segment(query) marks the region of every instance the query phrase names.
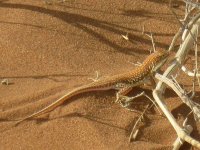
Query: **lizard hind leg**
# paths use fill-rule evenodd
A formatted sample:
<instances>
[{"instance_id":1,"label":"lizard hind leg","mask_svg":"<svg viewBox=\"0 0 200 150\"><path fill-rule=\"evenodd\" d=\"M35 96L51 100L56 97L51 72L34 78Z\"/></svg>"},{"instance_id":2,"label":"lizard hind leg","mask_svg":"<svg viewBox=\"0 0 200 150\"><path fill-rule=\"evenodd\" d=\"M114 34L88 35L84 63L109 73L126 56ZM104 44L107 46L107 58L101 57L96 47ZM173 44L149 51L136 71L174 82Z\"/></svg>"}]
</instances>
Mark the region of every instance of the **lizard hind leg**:
<instances>
[{"instance_id":1,"label":"lizard hind leg","mask_svg":"<svg viewBox=\"0 0 200 150\"><path fill-rule=\"evenodd\" d=\"M160 114L162 114L159 109L157 105L154 101L155 100L152 100L144 91L140 93L135 96L131 97L125 96L124 95L122 99L124 100L122 101L120 101L120 105L125 108L132 111L136 111L129 108L127 107L129 106L131 102L134 102L132 101L139 97L143 96L149 99L153 104L153 106L154 104Z\"/></svg>"},{"instance_id":2,"label":"lizard hind leg","mask_svg":"<svg viewBox=\"0 0 200 150\"><path fill-rule=\"evenodd\" d=\"M128 97L124 95L128 94L132 89L132 87L124 87L126 88L121 88L116 94L116 101L114 102L119 103L121 103L122 100L127 98Z\"/></svg>"}]
</instances>

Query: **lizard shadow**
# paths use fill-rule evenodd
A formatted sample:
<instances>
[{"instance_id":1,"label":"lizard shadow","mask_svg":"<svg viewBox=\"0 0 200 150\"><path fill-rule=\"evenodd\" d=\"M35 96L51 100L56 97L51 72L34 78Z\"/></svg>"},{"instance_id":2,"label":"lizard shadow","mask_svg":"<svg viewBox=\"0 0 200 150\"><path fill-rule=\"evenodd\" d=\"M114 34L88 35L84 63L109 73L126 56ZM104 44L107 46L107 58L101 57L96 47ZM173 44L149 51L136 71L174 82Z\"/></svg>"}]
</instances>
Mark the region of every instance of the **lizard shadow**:
<instances>
[{"instance_id":1,"label":"lizard shadow","mask_svg":"<svg viewBox=\"0 0 200 150\"><path fill-rule=\"evenodd\" d=\"M112 124L112 120L106 119L101 117L95 116L92 114L83 113L77 112L72 112L72 113L49 119L49 116L48 118L49 113L47 114L42 115L42 117L40 118L31 118L26 120L33 120L39 125L47 122L48 121L55 120L59 118L65 118L63 119L77 117L82 118L101 124L114 128L121 129L119 130L124 130L126 135L129 136L137 118L134 118L134 119L130 124L125 127L122 127L113 123ZM141 101L139 103L139 105L143 105L143 106L148 104L151 103L148 99L144 98L140 97L142 98L139 98L131 104L133 105L137 105L137 101ZM145 124L144 122L141 126L140 124L140 131L143 131L143 129L151 125L151 121L145 114ZM134 88L134 91L130 92L129 95L132 95L141 91L145 91L145 93L149 95L151 92L151 90L139 88ZM63 104L62 107L74 101L79 99L83 94L79 94L81 95L78 95ZM96 91L91 93L97 97L97 100L100 96L102 97L102 93L104 92L98 92L99 93L98 95ZM155 114L155 110L152 108L146 113ZM136 107L134 107L134 109L138 109L138 111L142 111L142 109L143 107L139 108L138 106ZM11 121L6 119L5 119L1 119L0 122ZM139 132L141 133L138 135L139 140L142 136L143 132ZM109 92L109 95L112 95L114 92L114 90L110 90L113 92ZM105 94L103 94L104 95L107 95L108 91L104 91ZM112 105L111 101L110 103L109 101L110 105Z\"/></svg>"},{"instance_id":2,"label":"lizard shadow","mask_svg":"<svg viewBox=\"0 0 200 150\"><path fill-rule=\"evenodd\" d=\"M46 118L29 119L29 120L33 120L37 122L36 123L40 125L40 124L47 123L45 122L50 121L58 119L67 119L76 117L81 118L88 119L86 120L90 121L107 126L118 129L125 131L125 133L127 136L127 138L130 134L133 127L136 122L136 119L138 118L134 118L134 119L131 123L124 127L117 125L114 123L112 123L112 120L107 119L90 114L77 112L72 112L74 113L71 113L58 117L50 119ZM140 126L141 131L145 128L151 125L151 121L145 114L144 119L145 117L145 123L144 123L141 125ZM142 132L141 132L138 137L138 138L142 137Z\"/></svg>"},{"instance_id":3,"label":"lizard shadow","mask_svg":"<svg viewBox=\"0 0 200 150\"><path fill-rule=\"evenodd\" d=\"M85 114L77 112L73 112L71 113L57 117L49 119L48 115L47 114L43 114L47 117L43 118L39 118L35 119L30 118L29 120L36 120L37 124L41 124L47 122L45 121L53 120L61 118L82 117L81 118L89 119L88 120L96 122L113 127L125 130L126 132L130 134L130 129L132 126L135 120L129 125L125 128L120 127L112 124L112 123L108 122L110 121L101 117L97 117L91 114L89 116L86 111L86 114ZM142 98L139 98L131 104L131 108L140 112L142 112L142 111L147 104L151 103L148 99L144 98L140 97ZM63 107L77 100L83 96L84 95L87 93L83 94L81 94L76 96L68 101L63 103L61 107ZM97 97L102 97L102 93L103 95L107 95L108 91L102 91L100 92L92 92L92 96L93 94L97 100L95 101L99 101L98 99L100 99ZM154 114L156 113L154 109L155 108L150 108L152 109L148 110L148 114ZM144 129L147 125L148 127L151 123L151 122L147 117L147 121L143 127ZM110 102L106 102L110 104L108 106L107 104L103 106L108 107L114 104L113 103L111 100ZM134 91L135 92L144 91L144 89L140 89L139 91L138 89ZM110 90L113 92L109 92L109 95L113 95L114 91L115 90ZM150 90L145 90L146 93L148 94L152 91ZM130 95L134 94L131 91ZM98 105L98 102L97 103L95 102L96 105ZM97 109L101 109L99 108L94 108ZM91 97L91 94L90 95ZM139 107L140 106L142 107Z\"/></svg>"},{"instance_id":4,"label":"lizard shadow","mask_svg":"<svg viewBox=\"0 0 200 150\"><path fill-rule=\"evenodd\" d=\"M73 97L66 101L61 105L58 107L65 107L71 103L76 101L80 100L80 98L84 96L87 100L87 97L92 96L94 96L97 100L95 101L95 105L106 105L106 107L109 107L114 104L113 103L112 101L107 101L106 104L102 104L106 102L100 102L98 99L103 96L110 97L116 93L116 91L114 90L110 90L106 91L97 91L82 93ZM152 103L149 99L143 96L142 96L135 99L134 100L134 101L130 103L129 109L131 109L135 110L139 112L142 112L147 105ZM149 97L152 97L152 90L148 89L144 89L140 87L136 87L138 88L134 88L127 96L132 97L130 96L134 96L144 91ZM153 107L147 111L149 112L147 113L155 114L156 112L154 107ZM42 120L45 121L49 119L41 119L42 122ZM60 117L57 117L53 119L60 118ZM62 119L64 117L62 116L61 116ZM90 103L92 102L87 102Z\"/></svg>"},{"instance_id":5,"label":"lizard shadow","mask_svg":"<svg viewBox=\"0 0 200 150\"><path fill-rule=\"evenodd\" d=\"M100 117L95 116L91 114L76 112L74 112L67 114L54 119L62 118L67 119L76 117L81 118L87 119L87 120L101 124L111 127L116 128L121 130L125 130L126 131L127 129L123 127L121 127L110 122L110 120ZM37 120L37 123L40 124L49 120L50 119L41 119Z\"/></svg>"}]
</instances>

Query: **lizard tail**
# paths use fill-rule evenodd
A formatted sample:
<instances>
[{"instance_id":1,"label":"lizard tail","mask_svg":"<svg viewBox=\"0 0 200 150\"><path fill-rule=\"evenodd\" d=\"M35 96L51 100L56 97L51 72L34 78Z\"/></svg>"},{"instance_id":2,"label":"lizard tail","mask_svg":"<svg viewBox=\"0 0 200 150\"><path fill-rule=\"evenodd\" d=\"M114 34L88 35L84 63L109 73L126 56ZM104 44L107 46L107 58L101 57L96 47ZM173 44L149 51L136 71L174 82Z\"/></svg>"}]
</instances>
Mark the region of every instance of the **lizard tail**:
<instances>
[{"instance_id":1,"label":"lizard tail","mask_svg":"<svg viewBox=\"0 0 200 150\"><path fill-rule=\"evenodd\" d=\"M39 116L53 110L54 109L60 105L68 99L78 94L83 93L88 91L88 89L86 86L85 88L81 87L79 88L78 88L64 95L60 98L55 101L51 104L36 112L22 119L18 120L17 121L15 125L17 125L25 120L35 117ZM92 90L93 89L89 90L92 91Z\"/></svg>"}]
</instances>

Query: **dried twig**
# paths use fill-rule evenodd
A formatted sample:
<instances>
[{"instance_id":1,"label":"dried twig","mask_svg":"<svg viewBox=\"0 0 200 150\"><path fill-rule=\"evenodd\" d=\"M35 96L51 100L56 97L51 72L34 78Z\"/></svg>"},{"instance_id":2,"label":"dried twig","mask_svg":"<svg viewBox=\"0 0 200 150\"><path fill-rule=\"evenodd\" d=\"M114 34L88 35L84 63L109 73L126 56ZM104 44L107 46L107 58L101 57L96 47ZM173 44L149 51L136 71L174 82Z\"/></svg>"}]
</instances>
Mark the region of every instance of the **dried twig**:
<instances>
[{"instance_id":1,"label":"dried twig","mask_svg":"<svg viewBox=\"0 0 200 150\"><path fill-rule=\"evenodd\" d=\"M2 85L9 85L10 83L8 79L3 79L1 82Z\"/></svg>"},{"instance_id":2,"label":"dried twig","mask_svg":"<svg viewBox=\"0 0 200 150\"><path fill-rule=\"evenodd\" d=\"M93 81L94 82L98 81L100 77L100 73L97 71L95 71L96 75L96 77L94 78L88 78L88 79Z\"/></svg>"},{"instance_id":3,"label":"dried twig","mask_svg":"<svg viewBox=\"0 0 200 150\"><path fill-rule=\"evenodd\" d=\"M143 26L142 34L147 36L151 39L153 50L154 53L156 50L156 48L154 38L152 33L148 34L149 33L145 33L145 26ZM151 54L151 51L150 52Z\"/></svg>"},{"instance_id":4,"label":"dried twig","mask_svg":"<svg viewBox=\"0 0 200 150\"><path fill-rule=\"evenodd\" d=\"M127 31L126 35L121 34L123 35L121 35L124 39L128 41L129 40L129 36Z\"/></svg>"},{"instance_id":5,"label":"dried twig","mask_svg":"<svg viewBox=\"0 0 200 150\"><path fill-rule=\"evenodd\" d=\"M185 91L179 86L181 85L178 85L178 82L174 82L168 78L160 75L161 74L156 74L155 76L158 80L163 82L174 90L184 103L191 108L191 109L197 118L200 119L200 111L199 107L200 109L199 105L191 100L190 97L187 96ZM173 80L175 80L174 78Z\"/></svg>"},{"instance_id":6,"label":"dried twig","mask_svg":"<svg viewBox=\"0 0 200 150\"><path fill-rule=\"evenodd\" d=\"M200 73L199 72L198 67L198 44L195 44L195 74L194 79L196 79L196 74ZM198 83L200 87L200 80L198 76L197 78L198 82ZM197 36L198 34L198 28L197 30ZM197 40L197 37L196 38Z\"/></svg>"},{"instance_id":7,"label":"dried twig","mask_svg":"<svg viewBox=\"0 0 200 150\"><path fill-rule=\"evenodd\" d=\"M200 3L191 1L192 0L183 0L186 4L187 5L191 6L192 7L200 9Z\"/></svg>"},{"instance_id":8,"label":"dried twig","mask_svg":"<svg viewBox=\"0 0 200 150\"><path fill-rule=\"evenodd\" d=\"M179 149L182 145L184 142L183 140L182 140L178 137L175 141L173 145L173 150L179 150ZM186 118L183 123L183 126L185 130L186 133L187 131L187 134L192 134L190 133L194 130L193 129L191 125L187 125L188 118Z\"/></svg>"},{"instance_id":9,"label":"dried twig","mask_svg":"<svg viewBox=\"0 0 200 150\"><path fill-rule=\"evenodd\" d=\"M172 13L178 21L183 31L182 37L182 41L184 41L185 37L189 34L187 33L191 34L192 38L193 38L195 43L197 43L195 36L194 36L188 27L188 24L184 23L183 23L178 19L177 15L173 10L172 8L169 9L173 12Z\"/></svg>"},{"instance_id":10,"label":"dried twig","mask_svg":"<svg viewBox=\"0 0 200 150\"><path fill-rule=\"evenodd\" d=\"M188 27L190 30L192 34L188 34L185 38L178 51L173 62L169 66L166 70L163 75L163 77L168 77L172 75L172 73L176 71L184 61L187 55L195 40L193 37L197 37L197 29L199 28L200 24L200 18L199 20L200 14L198 14L188 23ZM153 92L154 99L155 99L157 103L168 119L174 128L177 133L178 136L181 140L186 141L192 145L197 147L200 148L200 142L194 139L190 136L189 136L187 132L184 131L184 129L182 129L176 121L172 114L170 112L167 107L163 101L163 97L162 95L165 91L166 86L167 85L163 84L163 81L159 81L157 85L155 90ZM197 25L192 25L195 24Z\"/></svg>"},{"instance_id":11,"label":"dried twig","mask_svg":"<svg viewBox=\"0 0 200 150\"><path fill-rule=\"evenodd\" d=\"M135 140L139 131L139 129L136 130L136 128L138 124L142 119L144 116L144 115L148 109L149 108L153 106L153 103L151 106L147 105L147 106L139 117L135 123L130 135L129 140L130 143L132 140Z\"/></svg>"},{"instance_id":12,"label":"dried twig","mask_svg":"<svg viewBox=\"0 0 200 150\"><path fill-rule=\"evenodd\" d=\"M182 65L181 70L187 74L188 76L192 77L197 76L195 77L200 77L200 74L198 73L197 72L195 76L195 71L193 72L189 71L184 65L183 67Z\"/></svg>"}]
</instances>

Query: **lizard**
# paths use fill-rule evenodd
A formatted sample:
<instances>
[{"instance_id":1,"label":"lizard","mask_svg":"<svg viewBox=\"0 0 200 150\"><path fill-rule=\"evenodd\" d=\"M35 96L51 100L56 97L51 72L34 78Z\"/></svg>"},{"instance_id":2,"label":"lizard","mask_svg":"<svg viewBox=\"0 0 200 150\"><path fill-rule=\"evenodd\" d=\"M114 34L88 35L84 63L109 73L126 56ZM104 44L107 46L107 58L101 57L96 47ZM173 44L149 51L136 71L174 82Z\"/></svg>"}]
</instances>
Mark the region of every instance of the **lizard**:
<instances>
[{"instance_id":1,"label":"lizard","mask_svg":"<svg viewBox=\"0 0 200 150\"><path fill-rule=\"evenodd\" d=\"M113 89L118 91L116 94L116 102L120 102L120 99L127 98L125 95L132 90L132 88L139 85L144 84L147 80L152 79L153 75L156 71L162 67L162 66L166 61L169 55L169 51L159 50L160 51L156 51L148 56L141 65L128 72L111 76L106 78L100 79L91 83L78 87L64 95L55 101L51 104L36 112L20 120L18 120L16 124L18 124L23 121L31 118L36 117L53 110L64 102L72 97L82 93L94 91L108 90Z\"/></svg>"}]
</instances>

